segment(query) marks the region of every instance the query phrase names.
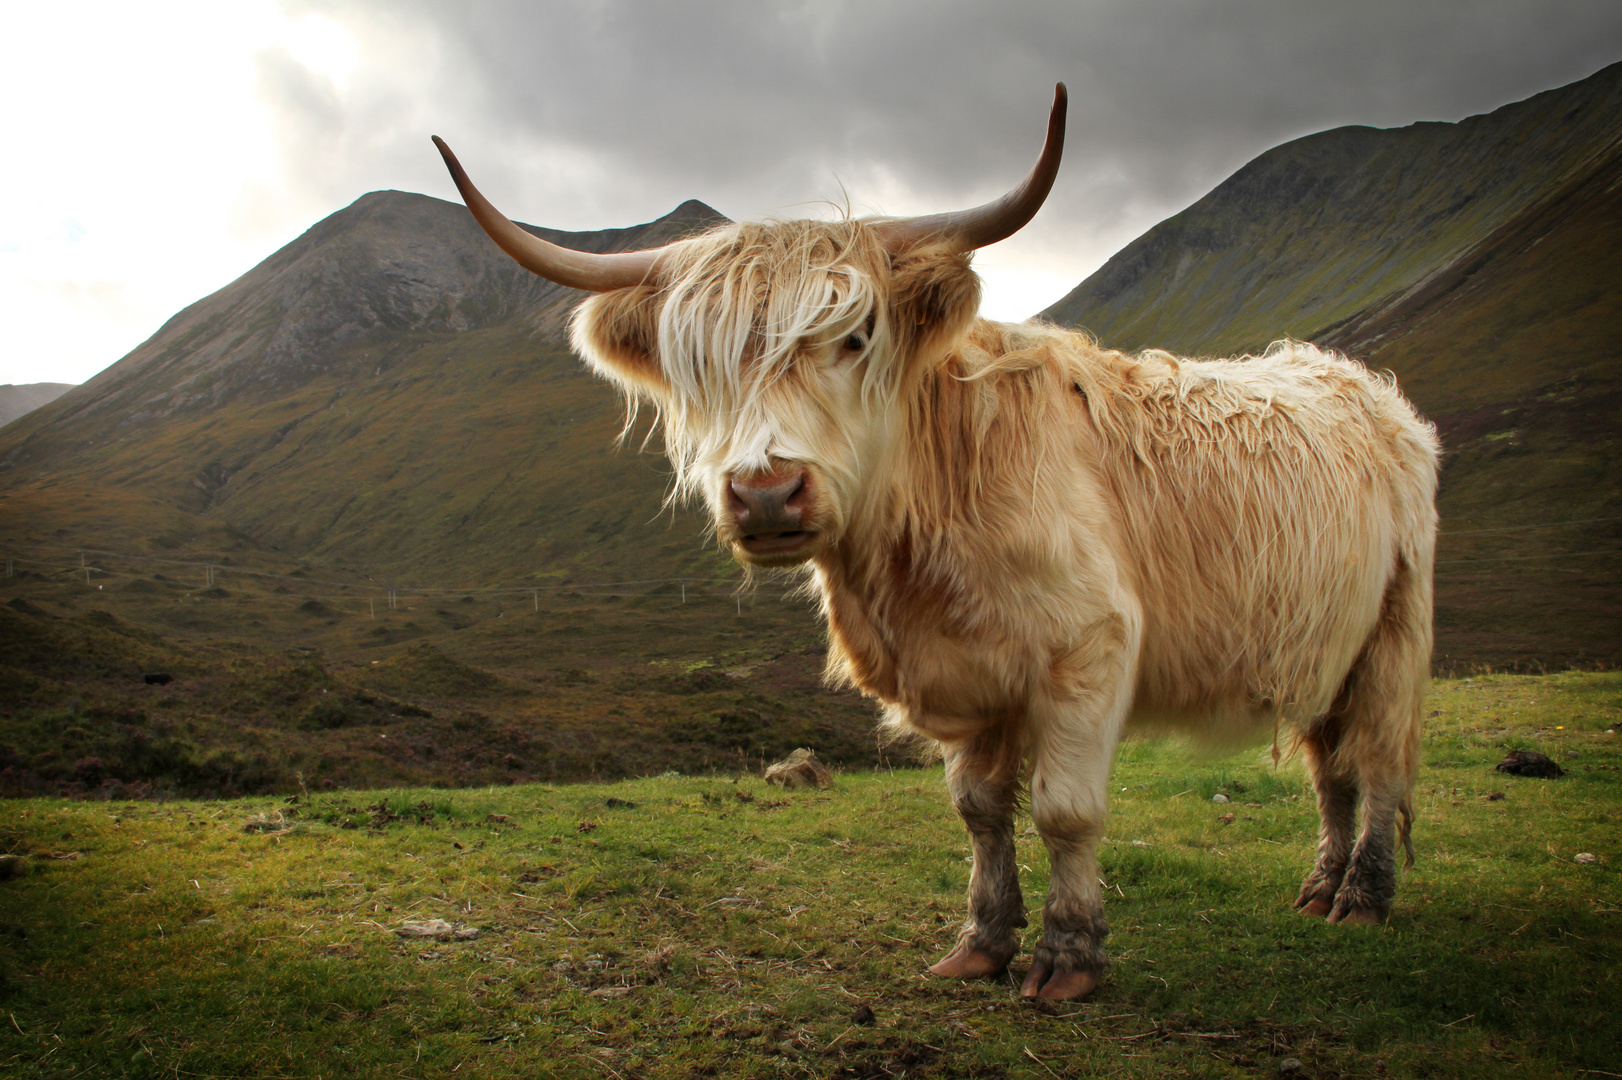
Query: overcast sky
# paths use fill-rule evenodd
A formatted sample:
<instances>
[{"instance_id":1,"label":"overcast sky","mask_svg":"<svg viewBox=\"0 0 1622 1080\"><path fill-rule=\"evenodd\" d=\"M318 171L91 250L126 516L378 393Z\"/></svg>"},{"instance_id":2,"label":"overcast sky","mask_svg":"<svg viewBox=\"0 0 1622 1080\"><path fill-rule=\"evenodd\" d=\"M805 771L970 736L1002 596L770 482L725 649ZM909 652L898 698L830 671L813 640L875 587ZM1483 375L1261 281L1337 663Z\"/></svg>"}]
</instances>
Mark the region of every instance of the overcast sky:
<instances>
[{"instance_id":1,"label":"overcast sky","mask_svg":"<svg viewBox=\"0 0 1622 1080\"><path fill-rule=\"evenodd\" d=\"M121 357L181 307L226 284L317 221L373 189L394 188L456 198L427 136L444 135L492 201L516 219L571 230L638 224L696 197L731 216L827 216L833 203L864 213L917 214L974 205L1010 188L1035 159L1055 81L1067 81L1072 103L1064 168L1048 204L1026 231L978 256L990 316L1022 319L1054 301L1141 232L1192 202L1252 157L1287 139L1334 126L1459 119L1584 77L1622 57L1622 4L1614 0L1184 0L1078 0L1068 3L949 0L611 2L607 0L226 0L87 3L0 0L0 112L10 165L0 173L0 383L79 382Z\"/></svg>"}]
</instances>

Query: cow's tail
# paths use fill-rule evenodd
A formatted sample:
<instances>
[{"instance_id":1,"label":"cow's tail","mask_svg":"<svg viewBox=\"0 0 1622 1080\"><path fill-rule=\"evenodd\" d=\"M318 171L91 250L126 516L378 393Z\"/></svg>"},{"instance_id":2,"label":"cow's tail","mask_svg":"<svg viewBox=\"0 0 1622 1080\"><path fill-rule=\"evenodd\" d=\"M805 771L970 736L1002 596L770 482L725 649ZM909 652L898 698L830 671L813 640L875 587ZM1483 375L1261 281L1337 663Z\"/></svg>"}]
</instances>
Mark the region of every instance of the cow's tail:
<instances>
[{"instance_id":1,"label":"cow's tail","mask_svg":"<svg viewBox=\"0 0 1622 1080\"><path fill-rule=\"evenodd\" d=\"M1413 813L1409 797L1405 796L1398 808L1400 820L1399 825L1399 837L1405 851L1404 869L1412 868L1415 864L1414 850L1411 838L1411 832L1413 821Z\"/></svg>"}]
</instances>

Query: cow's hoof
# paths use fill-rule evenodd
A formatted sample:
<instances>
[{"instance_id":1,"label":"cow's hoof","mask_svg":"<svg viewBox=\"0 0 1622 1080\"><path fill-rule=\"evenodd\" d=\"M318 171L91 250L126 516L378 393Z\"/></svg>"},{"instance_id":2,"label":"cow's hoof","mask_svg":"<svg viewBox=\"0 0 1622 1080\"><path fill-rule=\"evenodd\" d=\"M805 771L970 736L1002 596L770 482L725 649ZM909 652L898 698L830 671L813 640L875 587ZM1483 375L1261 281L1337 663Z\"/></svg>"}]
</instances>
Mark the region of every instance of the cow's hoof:
<instances>
[{"instance_id":1,"label":"cow's hoof","mask_svg":"<svg viewBox=\"0 0 1622 1080\"><path fill-rule=\"evenodd\" d=\"M1333 906L1332 899L1319 896L1306 900L1298 900L1296 904L1297 909L1310 916L1323 918L1331 913Z\"/></svg>"},{"instance_id":2,"label":"cow's hoof","mask_svg":"<svg viewBox=\"0 0 1622 1080\"><path fill-rule=\"evenodd\" d=\"M960 945L940 961L927 969L936 976L966 980L994 976L1004 971L1012 958L1012 954L1002 954Z\"/></svg>"},{"instance_id":3,"label":"cow's hoof","mask_svg":"<svg viewBox=\"0 0 1622 1080\"><path fill-rule=\"evenodd\" d=\"M1328 913L1327 920L1331 924L1374 925L1384 922L1384 914L1378 910L1367 908L1338 908Z\"/></svg>"},{"instance_id":4,"label":"cow's hoof","mask_svg":"<svg viewBox=\"0 0 1622 1080\"><path fill-rule=\"evenodd\" d=\"M1021 997L1029 999L1040 999L1056 1001L1071 1001L1083 999L1096 988L1100 980L1099 972L1074 970L1050 972L1046 964L1034 961L1021 987Z\"/></svg>"}]
</instances>

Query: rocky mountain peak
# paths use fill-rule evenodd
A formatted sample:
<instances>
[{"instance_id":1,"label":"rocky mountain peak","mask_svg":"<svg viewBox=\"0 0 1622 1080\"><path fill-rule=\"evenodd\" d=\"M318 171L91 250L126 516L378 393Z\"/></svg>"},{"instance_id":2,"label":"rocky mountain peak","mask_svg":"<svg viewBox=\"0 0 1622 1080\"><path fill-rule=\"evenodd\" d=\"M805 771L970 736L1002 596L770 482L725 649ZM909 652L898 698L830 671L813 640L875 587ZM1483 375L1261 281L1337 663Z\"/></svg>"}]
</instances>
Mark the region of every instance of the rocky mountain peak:
<instances>
[{"instance_id":1,"label":"rocky mountain peak","mask_svg":"<svg viewBox=\"0 0 1622 1080\"><path fill-rule=\"evenodd\" d=\"M522 318L544 335L561 335L563 315L581 295L548 282L520 268L487 239L463 206L416 193L387 190L368 193L320 222L240 278L174 316L153 337L62 401L61 420L83 413L114 417L117 426L140 425L182 410L208 409L242 398L262 400L282 395L343 364L351 354L375 354L403 335L460 333ZM662 218L641 226L573 233L525 225L531 232L561 245L587 251L623 250L658 245L728 219L702 203L690 199Z\"/></svg>"}]
</instances>

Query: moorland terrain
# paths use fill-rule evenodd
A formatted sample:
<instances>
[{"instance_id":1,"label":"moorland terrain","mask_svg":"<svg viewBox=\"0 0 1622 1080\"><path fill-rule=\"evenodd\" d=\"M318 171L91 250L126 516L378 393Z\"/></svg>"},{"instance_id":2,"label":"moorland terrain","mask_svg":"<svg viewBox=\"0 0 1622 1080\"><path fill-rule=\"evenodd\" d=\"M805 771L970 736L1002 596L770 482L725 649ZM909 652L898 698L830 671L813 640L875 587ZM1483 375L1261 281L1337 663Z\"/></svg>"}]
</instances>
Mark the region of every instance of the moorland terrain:
<instances>
[{"instance_id":1,"label":"moorland terrain","mask_svg":"<svg viewBox=\"0 0 1622 1080\"><path fill-rule=\"evenodd\" d=\"M777 581L749 590L689 510L660 508L669 479L656 445L638 450L645 419L619 449L620 404L568 354L564 320L580 295L532 277L494 249L460 206L404 192L373 192L323 221L240 279L179 313L144 344L94 378L0 429L0 787L9 794L243 793L391 783L465 785L733 768L805 742L847 766L885 761L868 703L819 688L820 635L810 606ZM1554 670L1622 663L1622 495L1615 449L1622 390L1614 341L1622 279L1622 64L1585 80L1459 123L1326 131L1268 151L1186 211L1148 232L1045 315L1126 349L1158 345L1194 355L1254 350L1286 334L1334 345L1390 370L1441 429L1446 449L1437 596L1437 670ZM574 234L535 230L567 245L601 252L655 245L720 219L692 201L644 227Z\"/></svg>"}]
</instances>

